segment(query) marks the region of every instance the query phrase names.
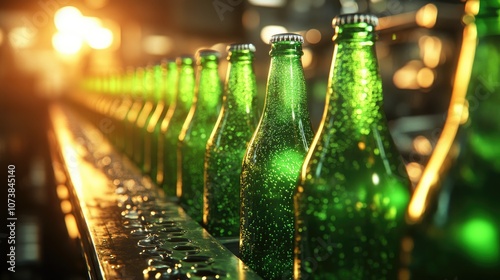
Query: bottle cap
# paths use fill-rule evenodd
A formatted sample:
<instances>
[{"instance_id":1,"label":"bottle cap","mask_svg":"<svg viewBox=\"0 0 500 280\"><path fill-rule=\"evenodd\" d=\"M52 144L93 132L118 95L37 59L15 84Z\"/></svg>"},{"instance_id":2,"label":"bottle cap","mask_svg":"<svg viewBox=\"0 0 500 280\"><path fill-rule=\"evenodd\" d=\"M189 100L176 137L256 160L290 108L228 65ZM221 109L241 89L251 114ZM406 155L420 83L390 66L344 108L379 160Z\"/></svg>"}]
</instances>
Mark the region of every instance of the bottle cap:
<instances>
[{"instance_id":1,"label":"bottle cap","mask_svg":"<svg viewBox=\"0 0 500 280\"><path fill-rule=\"evenodd\" d=\"M332 21L332 25L333 27L346 24L359 23L365 23L369 24L373 26L377 26L378 24L378 17L374 15L370 14L364 14L357 13L353 14L347 14L341 15L334 17Z\"/></svg>"},{"instance_id":2,"label":"bottle cap","mask_svg":"<svg viewBox=\"0 0 500 280\"><path fill-rule=\"evenodd\" d=\"M214 55L218 57L220 56L220 53L218 51L211 49L200 49L197 51L197 55L200 56L207 56Z\"/></svg>"},{"instance_id":3,"label":"bottle cap","mask_svg":"<svg viewBox=\"0 0 500 280\"><path fill-rule=\"evenodd\" d=\"M252 52L255 52L256 50L255 46L253 44L249 43L234 43L236 44L231 44L227 47L227 51L235 51L248 50Z\"/></svg>"},{"instance_id":4,"label":"bottle cap","mask_svg":"<svg viewBox=\"0 0 500 280\"><path fill-rule=\"evenodd\" d=\"M280 33L282 34L277 34L273 35L270 39L270 43L272 43L282 41L293 41L297 42L304 43L304 39L302 35L294 33Z\"/></svg>"}]
</instances>

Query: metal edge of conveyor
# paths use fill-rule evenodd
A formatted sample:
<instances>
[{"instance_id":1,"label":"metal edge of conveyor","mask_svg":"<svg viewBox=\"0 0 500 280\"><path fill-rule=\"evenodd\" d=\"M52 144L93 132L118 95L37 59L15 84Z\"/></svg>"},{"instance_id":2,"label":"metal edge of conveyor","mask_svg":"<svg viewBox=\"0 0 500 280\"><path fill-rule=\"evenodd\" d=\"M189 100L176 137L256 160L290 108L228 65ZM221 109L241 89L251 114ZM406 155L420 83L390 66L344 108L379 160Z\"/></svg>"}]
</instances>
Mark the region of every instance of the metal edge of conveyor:
<instances>
[{"instance_id":1,"label":"metal edge of conveyor","mask_svg":"<svg viewBox=\"0 0 500 280\"><path fill-rule=\"evenodd\" d=\"M162 191L140 172L123 154L116 152L101 132L93 125L79 116L67 105L55 102L49 109L54 132L56 145L67 177L67 184L73 197L76 217L91 279L242 279L249 280L261 278L219 242L188 216L178 204L165 198Z\"/></svg>"},{"instance_id":2,"label":"metal edge of conveyor","mask_svg":"<svg viewBox=\"0 0 500 280\"><path fill-rule=\"evenodd\" d=\"M55 178L56 188L59 188L61 184L68 190L68 198L72 205L71 214L74 215L77 228L77 239L82 249L82 253L87 267L89 279L103 279L103 271L98 260L98 256L89 231L87 223L85 221L85 216L72 183L67 166L64 162L65 153L63 151L61 143L64 141L67 131L63 131L65 124L63 124L64 118L59 117L61 113L58 108L53 106L50 111L51 126L48 135L50 146L50 152Z\"/></svg>"}]
</instances>

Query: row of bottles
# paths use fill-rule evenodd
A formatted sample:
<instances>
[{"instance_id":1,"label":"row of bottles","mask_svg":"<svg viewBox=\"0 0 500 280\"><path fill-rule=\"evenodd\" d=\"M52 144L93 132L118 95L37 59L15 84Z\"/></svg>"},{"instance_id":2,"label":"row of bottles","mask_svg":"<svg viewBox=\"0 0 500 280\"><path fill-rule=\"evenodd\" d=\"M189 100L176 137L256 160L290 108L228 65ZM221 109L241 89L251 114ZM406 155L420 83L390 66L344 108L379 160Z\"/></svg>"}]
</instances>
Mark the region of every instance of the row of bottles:
<instances>
[{"instance_id":1,"label":"row of bottles","mask_svg":"<svg viewBox=\"0 0 500 280\"><path fill-rule=\"evenodd\" d=\"M152 66L128 70L120 76L113 75L85 83L96 93L75 97L98 126L107 118L115 129L109 133L110 140L128 156L163 189L168 198L177 198L188 214L216 237L240 237L239 258L265 279L452 279L469 279L473 275L496 279L500 274L500 242L499 207L494 204L495 179L500 178L497 157L489 156L483 144L493 151L494 140L499 138L499 123L490 113L498 91L498 4L483 0L476 19L479 36L485 41L478 45L469 91L477 95L478 83L492 97L479 105L487 109L474 112L481 124L474 125L471 111L467 125L472 142L462 140L458 165L442 187L419 185L413 195L402 160L392 140L383 110L383 93L375 49L377 17L357 13L334 17L334 47L323 119L316 134L312 130L308 112L305 80L301 62L303 37L294 33L278 34L271 37L270 65L263 111L259 113L253 62L255 49L252 44L233 44L228 47L228 70L223 87L218 74L219 53L212 50L199 50L195 57L184 56ZM423 179L442 170L429 163ZM451 103L450 118L456 119L457 103ZM478 1L469 1L467 7L478 7ZM462 186L451 182L451 178L460 178ZM476 27L471 19L466 28ZM440 179L434 178L430 182L437 185ZM444 133L442 139L450 136Z\"/></svg>"}]
</instances>

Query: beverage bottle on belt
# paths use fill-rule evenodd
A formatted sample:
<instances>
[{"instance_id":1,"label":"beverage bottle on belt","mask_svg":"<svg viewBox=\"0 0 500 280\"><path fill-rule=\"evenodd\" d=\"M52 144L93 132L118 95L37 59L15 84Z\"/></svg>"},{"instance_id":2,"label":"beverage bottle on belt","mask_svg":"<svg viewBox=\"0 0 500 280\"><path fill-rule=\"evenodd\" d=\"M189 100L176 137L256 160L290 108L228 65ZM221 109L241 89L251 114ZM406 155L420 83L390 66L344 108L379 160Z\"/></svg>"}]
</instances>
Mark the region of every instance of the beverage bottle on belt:
<instances>
[{"instance_id":1,"label":"beverage bottle on belt","mask_svg":"<svg viewBox=\"0 0 500 280\"><path fill-rule=\"evenodd\" d=\"M162 155L158 157L158 165L157 182L163 189L166 195L171 198L176 197L177 167L177 143L182 126L187 116L193 100L195 84L195 80L194 59L190 56L181 56L176 59L178 71L178 81L177 79L174 101L169 107L167 113L161 123L161 127L160 136L158 144L158 148Z\"/></svg>"},{"instance_id":2,"label":"beverage bottle on belt","mask_svg":"<svg viewBox=\"0 0 500 280\"><path fill-rule=\"evenodd\" d=\"M154 65L148 65L145 69L143 79L142 90L144 103L137 117L135 124L135 129L136 133L134 135L135 146L138 149L134 149L134 160L141 170L142 172L146 172L144 163L145 155L145 146L146 130L146 126L156 105L154 76ZM146 147L146 148L150 148L150 146Z\"/></svg>"},{"instance_id":3,"label":"beverage bottle on belt","mask_svg":"<svg viewBox=\"0 0 500 280\"><path fill-rule=\"evenodd\" d=\"M119 106L114 113L113 118L116 124L116 135L117 133L116 142L116 146L120 151L125 152L126 146L126 128L127 114L133 104L132 87L133 69L129 67L121 74L120 78L120 82L121 86L120 93L122 96L122 101Z\"/></svg>"},{"instance_id":4,"label":"beverage bottle on belt","mask_svg":"<svg viewBox=\"0 0 500 280\"><path fill-rule=\"evenodd\" d=\"M205 157L204 194L204 206L203 223L208 232L217 237L239 237L240 185L241 164L247 146L257 125L259 116L257 112L257 92L256 79L253 67L253 63L255 48L253 44L231 44L228 48L228 66L223 97L222 107L216 124L207 144Z\"/></svg>"},{"instance_id":5,"label":"beverage bottle on belt","mask_svg":"<svg viewBox=\"0 0 500 280\"><path fill-rule=\"evenodd\" d=\"M377 17L366 14L346 14L333 18L333 25L335 29L333 55L324 114L318 130L304 163L294 199L296 218L296 233L294 279L396 279L400 268L399 258L403 236L406 232L405 214L410 197L410 183L401 157L392 140L383 109L383 91L375 49Z\"/></svg>"},{"instance_id":6,"label":"beverage bottle on belt","mask_svg":"<svg viewBox=\"0 0 500 280\"><path fill-rule=\"evenodd\" d=\"M146 149L145 152L150 151L150 153L145 155L145 167L148 171L148 173L154 182L157 183L158 161L162 159L163 151L159 149L159 143L161 135L161 123L168 111L169 106L172 104L175 97L178 75L177 66L175 60L165 60L155 67L155 81L156 87L155 91L158 99L156 107L147 126L147 136L145 146L150 146L150 149Z\"/></svg>"},{"instance_id":7,"label":"beverage bottle on belt","mask_svg":"<svg viewBox=\"0 0 500 280\"><path fill-rule=\"evenodd\" d=\"M119 137L117 128L119 124L118 123L115 118L116 112L123 102L124 98L123 93L123 84L121 79L122 71L114 71L111 77L111 85L112 99L107 110L106 118L102 124L103 128L108 136L115 147L118 145Z\"/></svg>"},{"instance_id":8,"label":"beverage bottle on belt","mask_svg":"<svg viewBox=\"0 0 500 280\"><path fill-rule=\"evenodd\" d=\"M293 194L303 161L313 137L313 132L307 107L306 84L301 60L303 37L297 34L287 33L271 36L270 66L263 112L257 128L251 139L244 157L241 176L240 254L241 260L265 279L288 279L292 278L293 258L293 237L294 233Z\"/></svg>"},{"instance_id":9,"label":"beverage bottle on belt","mask_svg":"<svg viewBox=\"0 0 500 280\"><path fill-rule=\"evenodd\" d=\"M183 125L179 138L177 153L178 161L177 172L177 194L180 203L188 215L196 221L202 224L203 204L203 194L204 184L203 180L204 170L204 157L208 139L215 125L221 104L222 89L218 71L219 53L213 50L207 49L202 49L197 52L197 69L195 93L194 100L188 115Z\"/></svg>"},{"instance_id":10,"label":"beverage bottle on belt","mask_svg":"<svg viewBox=\"0 0 500 280\"><path fill-rule=\"evenodd\" d=\"M487 0L467 1L462 47L458 63L454 86L446 121L433 153L417 185L408 210L408 219L412 227L412 234L407 240L408 246L406 247L410 262L408 279L500 279L500 209L499 198L500 162L500 91L500 2Z\"/></svg>"},{"instance_id":11,"label":"beverage bottle on belt","mask_svg":"<svg viewBox=\"0 0 500 280\"><path fill-rule=\"evenodd\" d=\"M135 139L136 135L135 124L140 111L144 103L144 100L142 91L144 71L143 67L137 67L133 72L131 80L131 86L132 104L126 114L125 129L125 152L129 157L132 161L134 158L134 154L137 148Z\"/></svg>"}]
</instances>

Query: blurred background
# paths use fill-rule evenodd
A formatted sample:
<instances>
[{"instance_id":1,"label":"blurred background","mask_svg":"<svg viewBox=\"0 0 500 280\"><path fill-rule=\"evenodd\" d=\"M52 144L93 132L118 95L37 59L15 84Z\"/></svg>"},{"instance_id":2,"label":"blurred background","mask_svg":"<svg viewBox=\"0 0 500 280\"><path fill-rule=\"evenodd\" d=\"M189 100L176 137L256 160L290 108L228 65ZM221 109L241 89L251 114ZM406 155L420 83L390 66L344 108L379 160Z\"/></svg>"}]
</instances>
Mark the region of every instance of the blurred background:
<instances>
[{"instance_id":1,"label":"blurred background","mask_svg":"<svg viewBox=\"0 0 500 280\"><path fill-rule=\"evenodd\" d=\"M268 39L275 33L296 32L305 37L303 63L307 80L309 104L313 125L316 129L322 115L333 49L331 19L340 13L369 12L379 16L377 52L384 89L386 111L394 139L404 158L412 182L416 183L440 133L451 94L462 37L464 2L459 0L247 0L79 0L1 0L0 5L0 163L6 179L8 164L16 165L16 214L18 218L16 241L16 274L1 269L0 279L85 279L87 273L79 246L65 225L65 212L57 196L53 168L48 147L47 132L49 128L48 105L73 91L83 77L102 75L128 67L142 66L184 54L194 54L201 46L221 51L220 75L225 78L227 64L225 60L227 44L235 42L251 42L257 47L255 69L258 78L260 103L263 104L269 61ZM7 250L7 230L3 225L0 229L0 260L4 260ZM3 223L7 208L0 210Z\"/></svg>"}]
</instances>

